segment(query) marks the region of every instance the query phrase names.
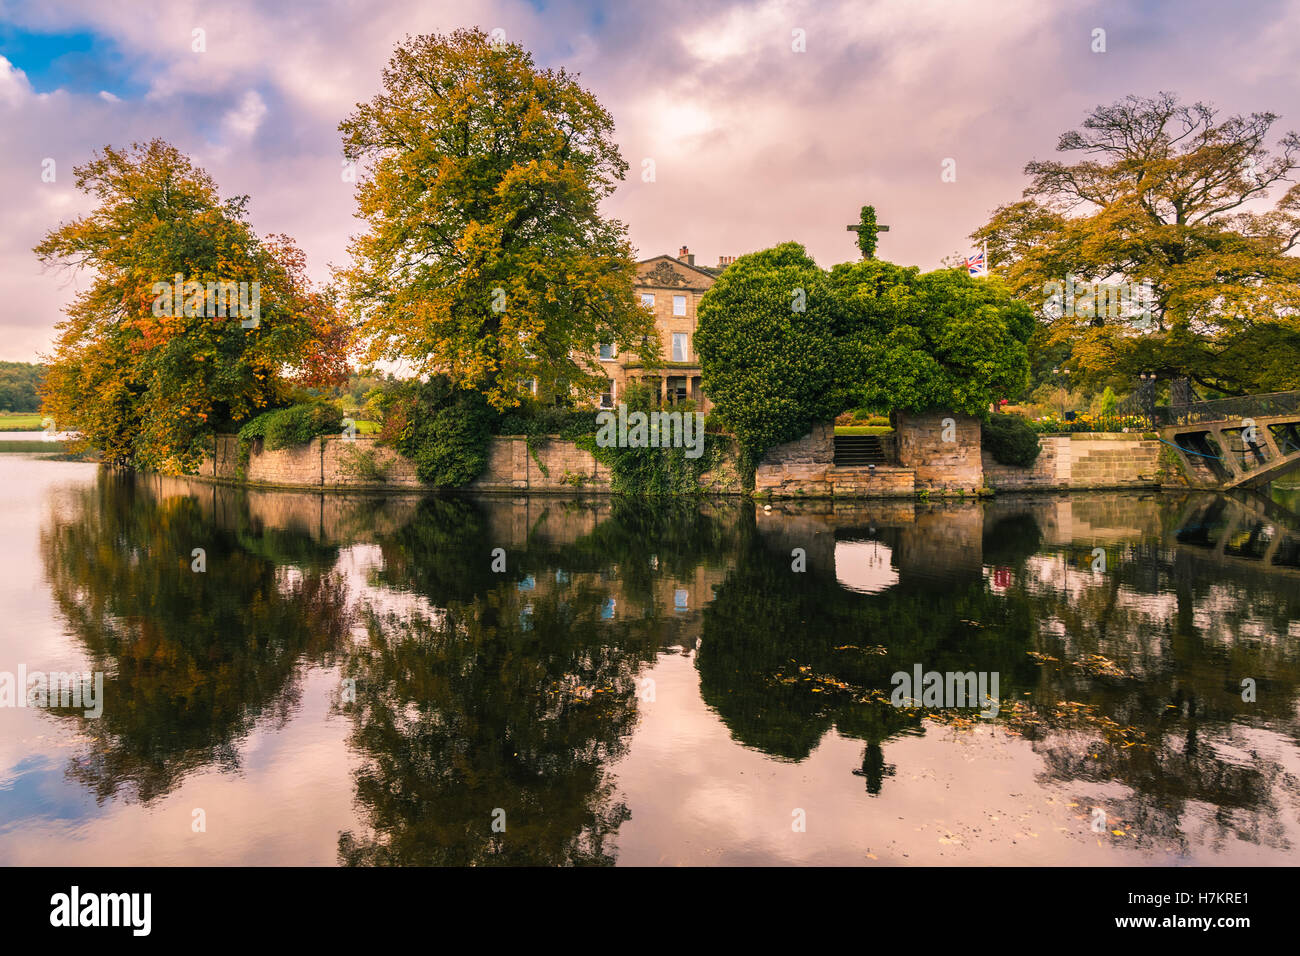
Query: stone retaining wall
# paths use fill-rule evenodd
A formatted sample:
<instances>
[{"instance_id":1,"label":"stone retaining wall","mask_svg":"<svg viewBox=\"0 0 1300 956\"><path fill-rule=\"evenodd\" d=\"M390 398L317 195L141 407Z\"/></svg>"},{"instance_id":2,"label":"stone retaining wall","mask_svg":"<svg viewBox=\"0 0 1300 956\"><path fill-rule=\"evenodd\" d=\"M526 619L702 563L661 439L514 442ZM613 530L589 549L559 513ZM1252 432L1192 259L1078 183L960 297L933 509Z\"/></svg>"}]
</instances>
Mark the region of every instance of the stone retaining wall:
<instances>
[{"instance_id":1,"label":"stone retaining wall","mask_svg":"<svg viewBox=\"0 0 1300 956\"><path fill-rule=\"evenodd\" d=\"M979 447L978 420L938 413L924 416L899 416L898 449L909 461L875 468L835 466L833 425L819 425L800 440L772 448L755 470L754 494L771 498L909 498L924 490L943 495L971 494L986 487L996 491L1146 487L1160 484L1160 443L1134 434L1082 434L1040 437L1040 456L1029 469L999 464ZM204 459L198 473L204 477L265 487L377 490L423 490L413 462L370 437L325 437L291 448L267 451L260 440L253 444L245 476L239 476L237 437L225 434L216 438L212 455ZM609 493L610 470L574 443L556 438L534 438L531 451L525 437L492 437L484 473L466 488L488 492ZM728 442L721 463L702 477L701 485L711 494L745 494L735 442L710 436ZM953 418L952 441L944 441L944 418Z\"/></svg>"},{"instance_id":2,"label":"stone retaining wall","mask_svg":"<svg viewBox=\"0 0 1300 956\"><path fill-rule=\"evenodd\" d=\"M378 490L426 488L418 479L414 462L371 437L324 437L286 449L266 450L261 439L253 443L244 475L240 477L237 436L217 436L212 454L201 462L199 476L266 487ZM466 489L489 492L609 492L610 474L590 453L558 437L533 439L531 451L524 437L501 436L490 439L485 470ZM734 443L723 437L710 435L707 441L727 441L720 464L702 477L701 484L710 494L744 494Z\"/></svg>"},{"instance_id":3,"label":"stone retaining wall","mask_svg":"<svg viewBox=\"0 0 1300 956\"><path fill-rule=\"evenodd\" d=\"M895 416L898 464L916 470L916 488L942 493L973 493L984 486L980 421L974 417L942 411L923 413L898 412Z\"/></svg>"},{"instance_id":4,"label":"stone retaining wall","mask_svg":"<svg viewBox=\"0 0 1300 956\"><path fill-rule=\"evenodd\" d=\"M995 490L1069 489L1094 489L1157 486L1160 482L1160 442L1144 438L1138 434L1078 433L1068 435L1039 437L1040 453L1034 464L1026 468L998 464L987 451L983 453L983 467L987 486Z\"/></svg>"}]
</instances>

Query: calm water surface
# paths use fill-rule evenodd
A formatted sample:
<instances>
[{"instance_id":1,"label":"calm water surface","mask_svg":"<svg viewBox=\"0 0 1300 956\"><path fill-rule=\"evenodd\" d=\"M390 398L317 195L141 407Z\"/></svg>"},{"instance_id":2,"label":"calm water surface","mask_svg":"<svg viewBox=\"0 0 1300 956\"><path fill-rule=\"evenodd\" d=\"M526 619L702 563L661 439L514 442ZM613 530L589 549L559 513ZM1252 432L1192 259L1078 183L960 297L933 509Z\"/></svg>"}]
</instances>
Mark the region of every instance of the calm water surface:
<instances>
[{"instance_id":1,"label":"calm water surface","mask_svg":"<svg viewBox=\"0 0 1300 956\"><path fill-rule=\"evenodd\" d=\"M946 505L876 502L853 505L642 504L553 498L347 497L244 491L179 480L119 476L86 464L0 454L5 519L0 562L0 671L104 671L105 712L96 720L70 709L0 708L0 864L1150 864L1294 864L1300 857L1300 542L1292 516L1268 500L1194 495L1051 496ZM998 673L1000 712L990 720L971 711L891 707L892 673L923 669ZM205 549L206 572L191 570L193 548ZM793 549L804 549L807 571L792 571ZM493 571L494 548L504 549L506 571ZM1244 679L1254 681L1256 700L1242 701Z\"/></svg>"}]
</instances>

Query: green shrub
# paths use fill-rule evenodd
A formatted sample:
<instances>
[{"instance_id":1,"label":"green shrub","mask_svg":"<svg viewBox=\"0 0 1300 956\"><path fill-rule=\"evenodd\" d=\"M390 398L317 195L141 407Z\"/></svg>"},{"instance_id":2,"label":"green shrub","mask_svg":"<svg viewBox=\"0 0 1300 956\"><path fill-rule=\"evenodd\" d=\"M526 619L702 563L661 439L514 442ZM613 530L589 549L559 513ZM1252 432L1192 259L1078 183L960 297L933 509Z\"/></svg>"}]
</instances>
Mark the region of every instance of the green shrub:
<instances>
[{"instance_id":1,"label":"green shrub","mask_svg":"<svg viewBox=\"0 0 1300 956\"><path fill-rule=\"evenodd\" d=\"M388 475L389 463L379 461L373 448L363 449L354 444L344 452L340 459L340 467L344 474L359 481L375 483L385 481Z\"/></svg>"},{"instance_id":2,"label":"green shrub","mask_svg":"<svg viewBox=\"0 0 1300 956\"><path fill-rule=\"evenodd\" d=\"M695 458L688 457L685 448L663 447L599 447L594 434L587 434L577 439L575 443L610 469L610 491L620 495L657 497L670 496L698 496L706 493L700 483L701 476L721 463L723 440L715 434L709 437L701 436L704 444L702 454ZM630 413L638 411L649 413L661 409L651 390L639 382L624 388L622 398ZM670 410L681 411L681 405L675 405ZM680 412L684 415L696 414L690 410Z\"/></svg>"},{"instance_id":3,"label":"green shrub","mask_svg":"<svg viewBox=\"0 0 1300 956\"><path fill-rule=\"evenodd\" d=\"M493 425L492 432L501 435L522 435L529 436L558 435L565 440L573 440L583 435L594 434L596 430L596 411L591 409L573 409L539 405L531 408L523 408L503 414Z\"/></svg>"},{"instance_id":4,"label":"green shrub","mask_svg":"<svg viewBox=\"0 0 1300 956\"><path fill-rule=\"evenodd\" d=\"M318 436L341 433L342 413L340 406L333 402L318 401L294 405L261 413L241 427L238 433L238 452L241 471L247 465L253 442L262 438L266 450L275 450L307 443Z\"/></svg>"},{"instance_id":5,"label":"green shrub","mask_svg":"<svg viewBox=\"0 0 1300 956\"><path fill-rule=\"evenodd\" d=\"M445 376L433 376L427 383L409 382L391 392L385 402L385 426L381 439L391 444L415 463L418 477L423 482L443 487L460 487L478 477L486 466L491 427L497 416L480 393L454 388Z\"/></svg>"},{"instance_id":6,"label":"green shrub","mask_svg":"<svg viewBox=\"0 0 1300 956\"><path fill-rule=\"evenodd\" d=\"M844 407L840 390L841 346L837 334L840 319L827 276L799 244L788 242L767 250L744 255L726 269L701 299L695 343L708 393L720 418L737 439L749 466L757 462L770 447L804 436L813 425L831 418Z\"/></svg>"},{"instance_id":7,"label":"green shrub","mask_svg":"<svg viewBox=\"0 0 1300 956\"><path fill-rule=\"evenodd\" d=\"M983 448L989 451L997 462L1006 465L1025 467L1032 465L1039 455L1040 449L1037 433L1027 420L1017 415L994 414L983 424L981 431Z\"/></svg>"}]
</instances>

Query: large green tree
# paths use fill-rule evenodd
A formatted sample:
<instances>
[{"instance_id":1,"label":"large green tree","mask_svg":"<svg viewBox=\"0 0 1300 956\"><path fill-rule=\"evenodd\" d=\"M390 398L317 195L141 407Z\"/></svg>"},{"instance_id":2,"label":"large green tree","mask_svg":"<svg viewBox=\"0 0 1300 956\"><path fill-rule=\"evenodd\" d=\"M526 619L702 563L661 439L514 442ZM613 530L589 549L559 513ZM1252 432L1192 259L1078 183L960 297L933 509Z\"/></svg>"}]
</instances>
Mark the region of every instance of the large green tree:
<instances>
[{"instance_id":1,"label":"large green tree","mask_svg":"<svg viewBox=\"0 0 1300 956\"><path fill-rule=\"evenodd\" d=\"M1007 288L996 279L973 279L962 267L927 272L876 260L836 265L829 276L843 340L838 355L842 390L853 397L855 403L879 409L920 411L942 409L980 416L999 398L1017 398L1027 385L1029 368L1026 344L1035 327L1031 308L1012 298Z\"/></svg>"},{"instance_id":2,"label":"large green tree","mask_svg":"<svg viewBox=\"0 0 1300 956\"><path fill-rule=\"evenodd\" d=\"M790 242L737 258L700 300L696 342L705 388L725 424L733 431L752 463L757 461L770 446L801 437L815 423L829 419L843 408L843 396L837 391L840 341L837 335L837 313L826 273L809 257L801 244Z\"/></svg>"},{"instance_id":3,"label":"large green tree","mask_svg":"<svg viewBox=\"0 0 1300 956\"><path fill-rule=\"evenodd\" d=\"M1300 388L1300 260L1291 254L1300 238L1300 185L1290 184L1300 163L1300 135L1287 132L1272 152L1265 142L1277 117L1270 112L1222 117L1206 104L1184 105L1171 93L1148 98L1134 96L1093 110L1078 129L1063 133L1056 149L1074 156L1073 161L1031 161L1024 170L1032 179L1021 201L1002 206L972 237L987 242L991 259L1017 295L1034 304L1051 328L1051 342L1071 344L1073 365L1094 379L1150 371L1189 378L1227 394ZM1050 300L1069 276L1077 282L1149 284L1149 317L1132 310L1062 309ZM1075 289L1082 303L1093 304L1089 289Z\"/></svg>"},{"instance_id":4,"label":"large green tree","mask_svg":"<svg viewBox=\"0 0 1300 956\"><path fill-rule=\"evenodd\" d=\"M656 341L651 315L633 301L635 266L623 223L602 217L599 205L625 176L627 166L614 142L611 115L566 71L541 70L518 44L494 43L478 29L410 38L398 47L383 74L383 91L341 123L346 157L363 164L356 189L360 215L369 228L350 245L355 265L343 272L351 305L363 320L373 359L404 360L418 372L443 372L455 385L480 391L499 409L517 405L534 377L546 391L594 391L603 381L595 353L607 341L642 353Z\"/></svg>"},{"instance_id":5,"label":"large green tree","mask_svg":"<svg viewBox=\"0 0 1300 956\"><path fill-rule=\"evenodd\" d=\"M286 235L259 239L246 219L247 196L222 200L212 179L170 144L157 140L123 150L108 147L75 171L77 188L98 201L90 213L52 230L34 250L43 263L95 270L94 280L66 311L42 387L45 411L60 429L76 430L111 463L171 472L192 471L209 445L213 431L247 419L261 407L281 401L295 384L324 384L342 377L346 367L346 335L328 292L313 291L303 274L303 257ZM207 283L246 283L242 302L218 304L207 292ZM179 298L158 290L182 282Z\"/></svg>"},{"instance_id":6,"label":"large green tree","mask_svg":"<svg viewBox=\"0 0 1300 956\"><path fill-rule=\"evenodd\" d=\"M752 462L773 445L795 439L849 407L864 405L883 410L947 410L982 416L991 402L1023 392L1028 374L1026 343L1034 328L1033 313L996 280L973 280L964 269L943 269L928 273L872 259L838 265L828 274L809 258L801 245L791 242L737 259L701 299L696 343L706 389L724 423L734 432Z\"/></svg>"}]
</instances>

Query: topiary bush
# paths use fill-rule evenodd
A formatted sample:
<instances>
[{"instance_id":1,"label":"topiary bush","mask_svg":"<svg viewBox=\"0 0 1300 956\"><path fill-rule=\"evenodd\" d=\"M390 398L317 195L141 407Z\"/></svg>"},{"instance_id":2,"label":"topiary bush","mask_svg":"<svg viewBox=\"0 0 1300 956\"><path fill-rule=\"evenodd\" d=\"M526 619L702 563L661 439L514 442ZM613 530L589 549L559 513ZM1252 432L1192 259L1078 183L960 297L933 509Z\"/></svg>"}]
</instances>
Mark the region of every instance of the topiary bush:
<instances>
[{"instance_id":1,"label":"topiary bush","mask_svg":"<svg viewBox=\"0 0 1300 956\"><path fill-rule=\"evenodd\" d=\"M1035 462L1040 452L1040 447L1037 433L1027 420L1017 415L993 414L982 425L981 431L983 448L989 451L997 462L1006 465L1028 467Z\"/></svg>"},{"instance_id":2,"label":"topiary bush","mask_svg":"<svg viewBox=\"0 0 1300 956\"><path fill-rule=\"evenodd\" d=\"M838 315L826 275L797 243L790 242L740 257L727 268L701 299L695 345L700 358L704 383L720 419L738 440L747 463L752 466L772 446L804 436L813 425L831 418L845 407L840 387L840 345L837 337Z\"/></svg>"}]
</instances>

